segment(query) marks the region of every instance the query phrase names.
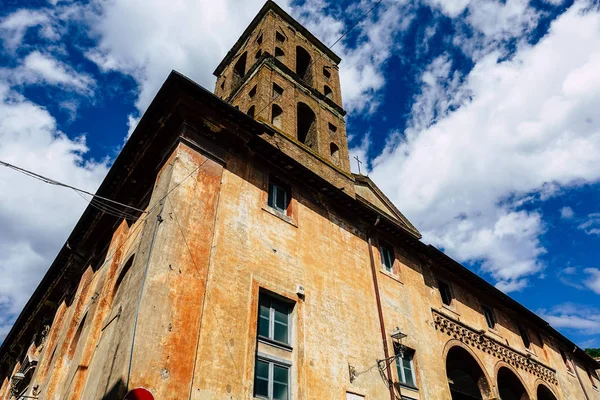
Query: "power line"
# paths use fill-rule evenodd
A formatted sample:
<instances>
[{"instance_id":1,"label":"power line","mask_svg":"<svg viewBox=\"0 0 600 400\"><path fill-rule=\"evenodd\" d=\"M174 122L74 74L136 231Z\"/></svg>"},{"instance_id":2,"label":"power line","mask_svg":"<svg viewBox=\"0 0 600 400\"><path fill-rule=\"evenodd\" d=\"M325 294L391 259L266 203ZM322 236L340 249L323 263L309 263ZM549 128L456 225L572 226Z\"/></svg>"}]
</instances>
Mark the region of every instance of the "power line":
<instances>
[{"instance_id":1,"label":"power line","mask_svg":"<svg viewBox=\"0 0 600 400\"><path fill-rule=\"evenodd\" d=\"M380 4L381 4L383 0L379 0L364 14L347 30L336 40L327 48L331 49L340 41L361 22ZM254 115L258 115L271 105L275 100L281 96L281 93L279 93L271 99L268 104L259 111ZM319 60L323 57L324 53L321 53L315 60L311 60L306 69L309 70L311 66L315 64ZM288 86L288 90L289 88L292 86Z\"/></svg>"},{"instance_id":2,"label":"power line","mask_svg":"<svg viewBox=\"0 0 600 400\"><path fill-rule=\"evenodd\" d=\"M74 191L91 206L109 215L119 218L130 220L138 220L139 216L120 210L116 208L93 197L90 199L80 192Z\"/></svg>"},{"instance_id":3,"label":"power line","mask_svg":"<svg viewBox=\"0 0 600 400\"><path fill-rule=\"evenodd\" d=\"M14 170L28 176L41 181L48 184L59 186L71 189L76 192L88 195L93 197L93 198L108 202L130 209L137 211L137 212L146 213L146 210L139 209L117 201L94 194L82 189L66 184L44 176L25 169L6 162L0 160L0 165Z\"/></svg>"}]
</instances>

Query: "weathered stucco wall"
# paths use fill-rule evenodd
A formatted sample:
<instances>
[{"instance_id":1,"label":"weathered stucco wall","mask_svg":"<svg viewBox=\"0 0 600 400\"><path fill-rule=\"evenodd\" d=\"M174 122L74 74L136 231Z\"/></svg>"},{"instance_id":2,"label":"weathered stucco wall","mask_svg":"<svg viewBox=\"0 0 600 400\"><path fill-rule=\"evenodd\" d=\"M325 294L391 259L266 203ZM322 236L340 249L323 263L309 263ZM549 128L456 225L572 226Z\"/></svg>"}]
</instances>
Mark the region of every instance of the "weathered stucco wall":
<instances>
[{"instance_id":1,"label":"weathered stucco wall","mask_svg":"<svg viewBox=\"0 0 600 400\"><path fill-rule=\"evenodd\" d=\"M130 226L124 222L115 231L105 262L95 271L88 267L71 302L60 305L43 347L35 377L39 399L119 399L129 387L148 387L158 399L252 399L256 350L267 345L256 342L259 290L266 290L293 301L292 351L279 349L279 356L292 362L291 386L293 399L345 399L347 391L373 399L389 399L389 392L375 364L384 357L365 233L366 227L340 217L320 196L302 183L288 180L294 194L289 216L282 216L266 205L269 175L285 179L285 175L258 161L231 156L219 163L180 143L159 173L151 201L151 212ZM402 343L415 351L416 390L403 386L401 394L417 399L450 399L444 358L453 345L467 348L484 371L491 389L490 399L498 396L497 371L504 364L518 375L533 399L541 381L561 399L585 399L576 376L567 371L554 340L531 331L532 350L525 349L514 323L517 316L490 301L484 294L462 286L459 279L426 262L425 258L385 236L385 243L394 247L395 260L392 274L382 269L377 238L373 246L389 351L393 354L391 334L398 326L407 336ZM447 317L487 336L556 370L557 385L542 381L533 372L500 360L495 353L486 352L464 338L438 329L436 314ZM450 307L442 304L438 288L438 278L451 284L454 299ZM488 330L482 314L481 303L493 308L498 323L494 331ZM349 364L359 373L353 383L349 382ZM590 398L600 398L590 383L586 388ZM587 372L579 368L579 374L586 385ZM297 285L304 287L305 296L297 295ZM1 399L8 399L5 382ZM395 367L392 363L392 376L397 380Z\"/></svg>"},{"instance_id":2,"label":"weathered stucco wall","mask_svg":"<svg viewBox=\"0 0 600 400\"><path fill-rule=\"evenodd\" d=\"M160 169L146 172L156 177L146 212L137 221L115 221L106 254L98 265L87 265L57 305L54 318L40 342L20 344L37 363L27 394L42 400L121 400L129 388L146 387L160 400L253 399L256 353L267 353L289 365L292 400L346 399L348 393L369 400L390 399L386 372L378 369L378 361L385 357L381 323L390 357L394 354L393 332L398 328L406 335L401 343L414 353L415 386L394 386L395 393L416 400L452 398L446 361L460 349L465 364L480 372L478 383L484 399L501 398L498 376L507 372L525 387L524 398L535 399L540 384L561 400L600 398L581 360L571 360L573 349L523 319L523 315L436 263L414 237L390 237L378 231L375 221L365 221L343 210L346 204L334 204L314 188L317 176L345 195L337 198L354 200L355 178L350 173L344 123L341 112L285 74L277 63L264 63L231 100L244 112L254 105L255 119L272 125L270 104L274 82L285 90L273 103L285 110L277 126L242 143L247 134L234 137L237 141L215 152L191 141L196 133L180 137L172 150L165 149ZM337 66L274 12L268 12L241 49L247 52L246 72L259 51L273 53L278 46L286 53L280 61L294 71L296 46L302 45L316 62L311 65L312 86L321 92L326 83L333 90L332 101L342 105ZM282 347L256 337L260 297L267 293L291 305L290 344ZM317 139L310 150L297 142L297 102L307 103L317 115ZM307 182L291 179L292 162L282 171L257 155L259 146L280 150L272 159L288 157L312 172ZM269 180L273 178L290 187L291 203L284 214L268 206ZM217 79L216 95L227 99L239 83L232 72L236 57ZM20 370L24 360L1 382L0 400L11 400L11 380ZM357 192L376 208L395 216L365 185ZM383 242L393 250L394 259L391 273L383 269L380 251ZM223 122L199 141L217 140L232 126ZM180 123L188 124L183 130L202 126L201 118L182 113ZM442 303L439 280L449 284L452 300L450 306ZM482 306L492 309L497 323L492 330L487 325ZM532 345L526 349L517 324L522 324L528 332ZM340 146L340 161L334 160L329 152L331 142ZM380 293L382 321L377 311L376 286ZM390 366L393 383L399 380L394 362ZM371 267L370 249L374 257L376 284ZM323 75L323 67L330 67L331 77ZM338 130L330 132L328 124L334 124ZM202 111L189 105L192 114ZM277 32L286 40L277 42Z\"/></svg>"}]
</instances>

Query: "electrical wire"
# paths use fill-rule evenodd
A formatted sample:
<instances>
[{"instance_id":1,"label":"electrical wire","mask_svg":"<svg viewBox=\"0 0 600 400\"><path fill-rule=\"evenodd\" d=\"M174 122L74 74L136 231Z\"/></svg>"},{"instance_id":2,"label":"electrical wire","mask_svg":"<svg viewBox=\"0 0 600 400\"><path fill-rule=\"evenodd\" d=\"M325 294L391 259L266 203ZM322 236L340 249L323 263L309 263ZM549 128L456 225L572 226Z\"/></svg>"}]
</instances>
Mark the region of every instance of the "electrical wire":
<instances>
[{"instance_id":1,"label":"electrical wire","mask_svg":"<svg viewBox=\"0 0 600 400\"><path fill-rule=\"evenodd\" d=\"M327 48L331 49L339 42L349 33L373 11L378 5L382 3L383 0L379 0L364 14L348 29L336 40ZM257 112L255 115L259 115L261 113L272 104L275 100L281 96L281 93L276 94L278 95L272 97L272 98L267 105ZM320 55L309 63L306 69L308 71L312 65L313 65L325 55L322 52ZM292 86L290 85L288 89Z\"/></svg>"},{"instance_id":2,"label":"electrical wire","mask_svg":"<svg viewBox=\"0 0 600 400\"><path fill-rule=\"evenodd\" d=\"M121 211L116 208L111 206L108 204L96 199L92 197L91 199L85 197L85 195L79 192L74 191L91 206L109 215L124 219L131 220L137 220L139 217L139 215L135 215L125 212Z\"/></svg>"},{"instance_id":3,"label":"electrical wire","mask_svg":"<svg viewBox=\"0 0 600 400\"><path fill-rule=\"evenodd\" d=\"M44 176L25 169L6 162L0 160L0 165L14 170L28 176L41 181L48 184L59 186L71 189L77 192L81 193L86 194L95 198L108 202L130 209L140 212L145 213L146 211L128 205L117 201L94 194L82 189L66 184Z\"/></svg>"}]
</instances>

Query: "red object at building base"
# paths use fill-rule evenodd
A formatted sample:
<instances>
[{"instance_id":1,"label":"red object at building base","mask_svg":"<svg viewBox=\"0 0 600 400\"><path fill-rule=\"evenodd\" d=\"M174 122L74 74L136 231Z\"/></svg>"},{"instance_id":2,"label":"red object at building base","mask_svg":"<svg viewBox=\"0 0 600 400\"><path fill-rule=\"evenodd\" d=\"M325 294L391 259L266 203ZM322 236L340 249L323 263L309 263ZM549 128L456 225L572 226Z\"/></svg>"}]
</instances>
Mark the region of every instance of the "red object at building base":
<instances>
[{"instance_id":1,"label":"red object at building base","mask_svg":"<svg viewBox=\"0 0 600 400\"><path fill-rule=\"evenodd\" d=\"M125 395L124 400L155 400L155 399L151 392L144 388L135 388L128 392L126 396Z\"/></svg>"}]
</instances>

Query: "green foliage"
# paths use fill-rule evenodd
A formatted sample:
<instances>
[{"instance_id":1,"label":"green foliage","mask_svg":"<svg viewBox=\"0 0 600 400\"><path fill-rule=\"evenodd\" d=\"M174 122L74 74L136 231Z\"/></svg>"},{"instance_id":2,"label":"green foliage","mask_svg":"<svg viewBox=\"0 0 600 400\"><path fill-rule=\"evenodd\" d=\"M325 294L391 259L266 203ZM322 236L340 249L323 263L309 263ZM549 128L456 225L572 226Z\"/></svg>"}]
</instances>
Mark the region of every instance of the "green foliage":
<instances>
[{"instance_id":1,"label":"green foliage","mask_svg":"<svg viewBox=\"0 0 600 400\"><path fill-rule=\"evenodd\" d=\"M589 348L585 349L585 351L587 354L594 358L596 358L600 357L600 348Z\"/></svg>"}]
</instances>

